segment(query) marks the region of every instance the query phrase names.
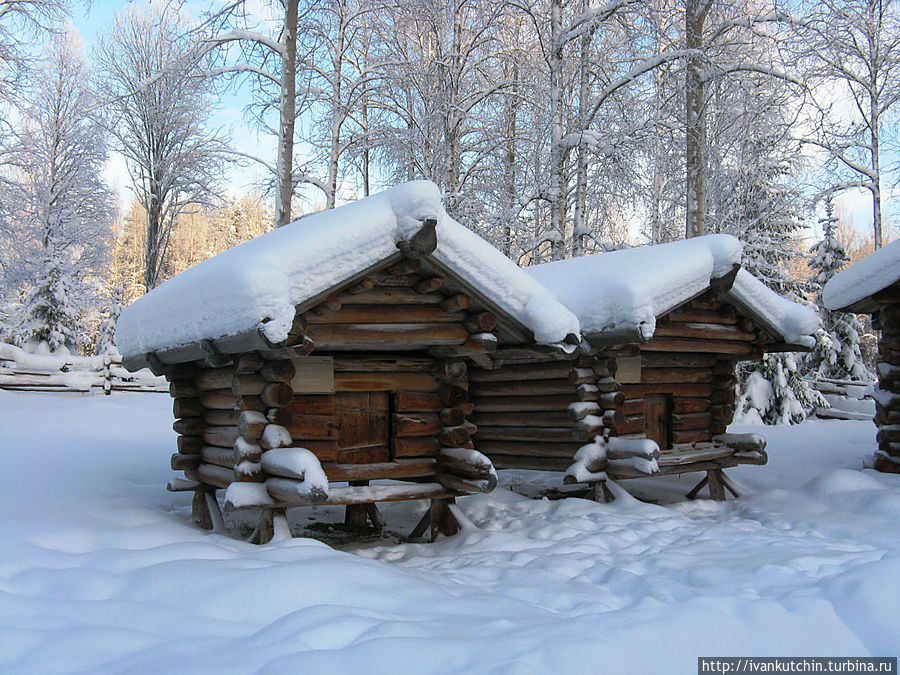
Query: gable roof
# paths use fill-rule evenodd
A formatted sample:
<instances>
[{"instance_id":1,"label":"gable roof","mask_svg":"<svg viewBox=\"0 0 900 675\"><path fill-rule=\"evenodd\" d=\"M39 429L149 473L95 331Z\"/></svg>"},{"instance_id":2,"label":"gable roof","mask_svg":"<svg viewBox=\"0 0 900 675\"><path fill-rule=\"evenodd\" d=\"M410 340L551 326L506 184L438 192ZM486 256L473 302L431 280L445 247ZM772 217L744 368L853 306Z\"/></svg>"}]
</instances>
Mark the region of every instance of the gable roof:
<instances>
[{"instance_id":1,"label":"gable roof","mask_svg":"<svg viewBox=\"0 0 900 675\"><path fill-rule=\"evenodd\" d=\"M863 312L871 311L875 307L866 302L872 296L900 281L900 239L865 257L836 275L827 282L823 290L823 300L826 307L832 310L849 310Z\"/></svg>"},{"instance_id":2,"label":"gable roof","mask_svg":"<svg viewBox=\"0 0 900 675\"><path fill-rule=\"evenodd\" d=\"M731 235L716 234L658 245L615 251L537 265L525 269L529 274L548 288L578 316L585 338L596 341L648 342L655 332L656 319L721 281L725 297L743 309L767 330L791 345L806 347L813 345L811 335L819 325L815 311L782 298L743 269L732 279L740 260L742 245Z\"/></svg>"},{"instance_id":3,"label":"gable roof","mask_svg":"<svg viewBox=\"0 0 900 675\"><path fill-rule=\"evenodd\" d=\"M489 243L450 218L442 208L439 188L429 181L414 181L332 210L318 212L216 255L163 283L122 311L117 328L117 343L127 365L144 365L146 353L184 352L178 360L203 357L196 349L182 349L209 339L223 354L246 350L246 340L234 340L240 336L255 336L259 348L286 340L297 306L401 256L400 247L414 237L427 219L436 219L437 247L426 257L451 272L534 335L536 342L556 343L581 330L575 315Z\"/></svg>"}]
</instances>

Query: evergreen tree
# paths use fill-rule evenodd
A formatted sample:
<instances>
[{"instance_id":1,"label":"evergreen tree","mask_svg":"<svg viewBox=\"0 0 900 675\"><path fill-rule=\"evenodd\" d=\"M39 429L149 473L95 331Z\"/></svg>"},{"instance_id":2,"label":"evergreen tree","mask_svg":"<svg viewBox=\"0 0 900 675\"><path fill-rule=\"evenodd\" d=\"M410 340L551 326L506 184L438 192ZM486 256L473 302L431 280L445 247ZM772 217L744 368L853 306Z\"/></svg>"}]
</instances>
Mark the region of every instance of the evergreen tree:
<instances>
[{"instance_id":1,"label":"evergreen tree","mask_svg":"<svg viewBox=\"0 0 900 675\"><path fill-rule=\"evenodd\" d=\"M753 154L758 160L742 167L742 177L737 183L743 187L741 202L735 210L735 233L744 241L743 266L772 289L793 301L805 303L803 285L791 276L787 265L798 253L793 239L800 228L800 200L798 194L785 186L784 181L792 169L782 153L784 145L760 133L755 142L758 146ZM793 353L773 353L765 355L761 361L744 363L739 368L739 416L768 424L800 423L819 406L827 406L826 399L804 378Z\"/></svg>"},{"instance_id":2,"label":"evergreen tree","mask_svg":"<svg viewBox=\"0 0 900 675\"><path fill-rule=\"evenodd\" d=\"M73 299L78 294L76 276L64 253L57 250L52 243L47 249L40 264L38 281L26 292L22 324L16 332L16 340L21 346L46 344L50 351L54 353L63 350L74 352L80 347L84 329L79 312Z\"/></svg>"},{"instance_id":3,"label":"evergreen tree","mask_svg":"<svg viewBox=\"0 0 900 675\"><path fill-rule=\"evenodd\" d=\"M860 339L865 330L858 317L852 313L829 311L822 301L822 288L838 271L849 263L850 259L836 235L837 220L830 195L825 204L826 214L819 221L823 228L823 239L810 248L811 259L808 264L814 273L811 284L816 293L816 302L823 327L817 332L815 349L804 359L807 372L826 378L868 382L875 379L866 366L861 351Z\"/></svg>"},{"instance_id":4,"label":"evergreen tree","mask_svg":"<svg viewBox=\"0 0 900 675\"><path fill-rule=\"evenodd\" d=\"M106 318L100 323L95 350L97 355L116 355L119 353L116 345L115 338L117 323L120 314L123 308L123 292L121 288L113 288L111 295L110 303L107 313Z\"/></svg>"}]
</instances>

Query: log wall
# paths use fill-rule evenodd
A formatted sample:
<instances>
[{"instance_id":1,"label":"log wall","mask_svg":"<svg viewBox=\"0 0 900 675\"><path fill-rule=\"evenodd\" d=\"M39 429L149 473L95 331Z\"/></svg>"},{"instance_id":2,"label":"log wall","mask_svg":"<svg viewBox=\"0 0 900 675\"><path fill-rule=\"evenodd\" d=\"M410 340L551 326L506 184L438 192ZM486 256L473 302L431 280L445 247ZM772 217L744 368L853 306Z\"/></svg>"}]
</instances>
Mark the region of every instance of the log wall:
<instances>
[{"instance_id":1,"label":"log wall","mask_svg":"<svg viewBox=\"0 0 900 675\"><path fill-rule=\"evenodd\" d=\"M896 301L882 307L873 316L877 321L882 331L878 346L879 372L879 382L876 394L876 417L878 450L875 456L875 467L882 472L900 473L900 305Z\"/></svg>"},{"instance_id":2,"label":"log wall","mask_svg":"<svg viewBox=\"0 0 900 675\"><path fill-rule=\"evenodd\" d=\"M578 449L598 435L604 437L645 438L645 395L671 394L671 441L674 447L708 441L723 432L733 419L735 400L735 361L760 357L763 339L751 322L738 316L730 305L722 304L709 292L659 319L654 339L647 344L612 348L590 356L550 355L532 347L500 347L495 355L503 364L496 370L475 370L470 375L476 448L490 456L496 467L562 471L569 468ZM619 358L637 356L641 359L641 382L622 384L616 379Z\"/></svg>"}]
</instances>

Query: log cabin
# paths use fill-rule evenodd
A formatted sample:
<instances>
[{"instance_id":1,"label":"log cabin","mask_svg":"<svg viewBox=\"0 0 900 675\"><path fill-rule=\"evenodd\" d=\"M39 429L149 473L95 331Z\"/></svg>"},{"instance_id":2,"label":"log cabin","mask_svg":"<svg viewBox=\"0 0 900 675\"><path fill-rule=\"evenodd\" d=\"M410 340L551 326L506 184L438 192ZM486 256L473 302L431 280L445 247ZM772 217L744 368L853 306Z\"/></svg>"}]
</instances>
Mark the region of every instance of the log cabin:
<instances>
[{"instance_id":1,"label":"log cabin","mask_svg":"<svg viewBox=\"0 0 900 675\"><path fill-rule=\"evenodd\" d=\"M878 383L874 398L876 402L876 439L878 446L874 458L874 465L877 470L890 473L900 473L900 241L896 241L878 250L834 276L824 287L823 299L827 309L871 315L874 329L881 331L878 343Z\"/></svg>"},{"instance_id":2,"label":"log cabin","mask_svg":"<svg viewBox=\"0 0 900 675\"><path fill-rule=\"evenodd\" d=\"M582 342L576 353L557 348L499 344L493 370L474 369L469 375L476 445L497 467L564 471L567 483L596 483L597 496L606 496L604 480L700 471L706 474L687 497L692 498L706 485L712 499L724 500L726 489L737 497L737 490L723 471L731 466L766 463L765 441L759 434L726 434L735 412L736 363L779 351L805 351L811 347L818 320L813 310L783 299L740 267L741 243L729 235L712 235L690 240L576 258L529 267L525 271L550 290L579 317Z\"/></svg>"},{"instance_id":3,"label":"log cabin","mask_svg":"<svg viewBox=\"0 0 900 675\"><path fill-rule=\"evenodd\" d=\"M261 517L252 541L261 542L288 535L285 508L315 504L344 505L347 524L382 526L378 502L419 499L431 505L412 535L456 532L452 503L457 496L493 490L497 479L491 460L475 450L468 389L470 368L478 364L489 368L497 343L562 344L572 351L579 342L579 321L555 297L492 246L445 215L436 185L423 181L406 184L346 206L314 214L220 254L174 277L124 309L116 333L125 366L132 370L147 366L169 380L178 450L171 457L171 469L185 473L168 484L171 491L194 491L192 519L208 530L221 518L216 491L223 489L225 510L258 509Z\"/></svg>"},{"instance_id":4,"label":"log cabin","mask_svg":"<svg viewBox=\"0 0 900 675\"><path fill-rule=\"evenodd\" d=\"M809 327L790 304L737 267L741 244L726 235L523 268L445 214L436 185L418 180L339 208L313 214L222 253L174 277L122 311L116 338L127 369L149 368L168 379L178 440L170 465L185 476L169 481L170 491L193 491L192 518L209 530L222 520L217 492L223 489L225 510L258 510L260 520L251 540L260 543L290 535L285 509L319 504L344 506L347 525L382 527L381 501L427 500L429 506L411 536L455 533L454 498L495 488L496 467L565 470L565 481L585 483L604 496L608 479L705 470L712 497L721 498L729 484L720 470L740 463L765 463L764 442L757 435L734 437L724 433L734 411L734 362L780 349L802 348Z\"/></svg>"}]
</instances>

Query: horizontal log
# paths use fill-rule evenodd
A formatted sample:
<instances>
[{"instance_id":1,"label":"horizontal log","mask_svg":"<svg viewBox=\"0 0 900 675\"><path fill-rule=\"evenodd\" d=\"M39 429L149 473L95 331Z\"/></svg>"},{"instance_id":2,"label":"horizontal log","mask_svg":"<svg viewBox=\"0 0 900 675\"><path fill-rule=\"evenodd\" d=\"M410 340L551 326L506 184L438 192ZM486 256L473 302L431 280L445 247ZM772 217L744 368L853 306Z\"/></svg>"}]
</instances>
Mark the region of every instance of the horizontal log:
<instances>
[{"instance_id":1,"label":"horizontal log","mask_svg":"<svg viewBox=\"0 0 900 675\"><path fill-rule=\"evenodd\" d=\"M576 387L567 379L560 379L556 380L539 380L504 382L473 382L470 387L472 397L479 397L502 396L507 397L545 395L558 395L563 394L574 395Z\"/></svg>"},{"instance_id":2,"label":"horizontal log","mask_svg":"<svg viewBox=\"0 0 900 675\"><path fill-rule=\"evenodd\" d=\"M250 352L243 354L236 360L234 368L234 373L245 374L258 372L265 362L263 357L258 352Z\"/></svg>"},{"instance_id":3,"label":"horizontal log","mask_svg":"<svg viewBox=\"0 0 900 675\"><path fill-rule=\"evenodd\" d=\"M563 457L529 456L497 455L492 455L491 458L496 469L511 469L545 471L566 471L571 465L573 461L573 456Z\"/></svg>"},{"instance_id":4,"label":"horizontal log","mask_svg":"<svg viewBox=\"0 0 900 675\"><path fill-rule=\"evenodd\" d=\"M207 426L203 432L202 437L206 445L212 445L231 449L240 434L237 426Z\"/></svg>"},{"instance_id":5,"label":"horizontal log","mask_svg":"<svg viewBox=\"0 0 900 675\"><path fill-rule=\"evenodd\" d=\"M302 483L288 479L272 478L266 482L267 489L272 496L280 502L279 506L301 506L315 504L326 505L350 505L421 499L444 499L460 495L460 492L446 488L438 483L398 484L339 487L330 488L328 497L321 501L313 501L306 495L301 487Z\"/></svg>"},{"instance_id":6,"label":"horizontal log","mask_svg":"<svg viewBox=\"0 0 900 675\"><path fill-rule=\"evenodd\" d=\"M552 362L551 363L516 365L505 365L496 370L471 369L469 376L470 382L518 382L526 380L562 380L567 378L572 368L570 363Z\"/></svg>"},{"instance_id":7,"label":"horizontal log","mask_svg":"<svg viewBox=\"0 0 900 675\"><path fill-rule=\"evenodd\" d=\"M330 415L305 414L295 410L289 413L273 415L278 421L275 423L287 429L293 439L314 440L338 439L340 435L340 428L334 416ZM288 410L284 407L283 411Z\"/></svg>"},{"instance_id":8,"label":"horizontal log","mask_svg":"<svg viewBox=\"0 0 900 675\"><path fill-rule=\"evenodd\" d=\"M215 390L203 391L200 395L200 400L203 406L208 409L222 409L229 410L234 409L236 402L235 398L230 389L230 379L229 381L228 388Z\"/></svg>"},{"instance_id":9,"label":"horizontal log","mask_svg":"<svg viewBox=\"0 0 900 675\"><path fill-rule=\"evenodd\" d=\"M444 279L437 277L431 277L433 278L424 279L413 284L414 291L424 294L436 291L440 289L444 286Z\"/></svg>"},{"instance_id":10,"label":"horizontal log","mask_svg":"<svg viewBox=\"0 0 900 675\"><path fill-rule=\"evenodd\" d=\"M474 408L474 404L466 403L453 407L445 408L441 410L439 417L443 424L449 426L455 426L463 423L472 415Z\"/></svg>"},{"instance_id":11,"label":"horizontal log","mask_svg":"<svg viewBox=\"0 0 900 675\"><path fill-rule=\"evenodd\" d=\"M392 435L396 437L411 437L434 436L438 435L443 430L443 424L437 414L431 413L394 413L392 416Z\"/></svg>"},{"instance_id":12,"label":"horizontal log","mask_svg":"<svg viewBox=\"0 0 900 675\"><path fill-rule=\"evenodd\" d=\"M577 405L570 405L566 412L567 417L573 421L579 421L590 415L598 416L603 415L603 409L599 404L592 402L587 402ZM538 417L542 420L546 418L546 414L540 415L531 415L528 417ZM552 416L556 413L550 413Z\"/></svg>"},{"instance_id":13,"label":"horizontal log","mask_svg":"<svg viewBox=\"0 0 900 675\"><path fill-rule=\"evenodd\" d=\"M339 296L344 306L353 305L395 305L400 306L414 304L439 304L445 300L445 296L439 293L430 293L424 294L416 293L412 288L404 287L374 287L373 289L353 294L343 294Z\"/></svg>"},{"instance_id":14,"label":"horizontal log","mask_svg":"<svg viewBox=\"0 0 900 675\"><path fill-rule=\"evenodd\" d=\"M667 368L711 368L717 361L717 357L711 354L693 353L661 352L649 351L641 353L642 369Z\"/></svg>"},{"instance_id":15,"label":"horizontal log","mask_svg":"<svg viewBox=\"0 0 900 675\"><path fill-rule=\"evenodd\" d=\"M260 412L267 411L271 406L262 401L262 399L258 396L238 396L235 400L235 408L242 411L247 410L259 411Z\"/></svg>"},{"instance_id":16,"label":"horizontal log","mask_svg":"<svg viewBox=\"0 0 900 675\"><path fill-rule=\"evenodd\" d=\"M233 448L227 448L207 445L202 448L199 456L203 462L229 468L233 468L235 464L234 459L234 452Z\"/></svg>"},{"instance_id":17,"label":"horizontal log","mask_svg":"<svg viewBox=\"0 0 900 675\"><path fill-rule=\"evenodd\" d=\"M654 368L642 370L641 375L641 383L687 383L710 382L714 376L709 368Z\"/></svg>"},{"instance_id":18,"label":"horizontal log","mask_svg":"<svg viewBox=\"0 0 900 675\"><path fill-rule=\"evenodd\" d=\"M383 304L364 305L353 304L337 312L321 316L311 315L308 320L310 325L323 324L413 324L444 323L460 323L467 317L459 312L447 312L438 305L430 304L387 305ZM308 328L307 334L311 334Z\"/></svg>"},{"instance_id":19,"label":"horizontal log","mask_svg":"<svg viewBox=\"0 0 900 675\"><path fill-rule=\"evenodd\" d=\"M700 441L706 441L710 440L712 433L710 429L706 428L704 429L685 430L681 431L678 430L672 431L672 439L673 443L690 443Z\"/></svg>"},{"instance_id":20,"label":"horizontal log","mask_svg":"<svg viewBox=\"0 0 900 675\"><path fill-rule=\"evenodd\" d=\"M451 447L464 447L471 443L472 434L478 429L474 424L469 423L461 425L443 428L438 437L439 441L442 446Z\"/></svg>"},{"instance_id":21,"label":"horizontal log","mask_svg":"<svg viewBox=\"0 0 900 675\"><path fill-rule=\"evenodd\" d=\"M292 361L288 359L281 360L268 360L260 368L259 373L262 378L269 382L279 382L289 384L297 372Z\"/></svg>"},{"instance_id":22,"label":"horizontal log","mask_svg":"<svg viewBox=\"0 0 900 675\"><path fill-rule=\"evenodd\" d=\"M291 403L281 408L289 413L297 412L303 414L335 414L335 398L333 394L313 395L299 395L295 394ZM271 416L280 414L275 411L269 411L270 421L280 423Z\"/></svg>"},{"instance_id":23,"label":"horizontal log","mask_svg":"<svg viewBox=\"0 0 900 675\"><path fill-rule=\"evenodd\" d=\"M713 440L727 445L738 452L761 452L765 451L767 444L766 439L759 434L750 433L744 434L723 434L715 436Z\"/></svg>"},{"instance_id":24,"label":"horizontal log","mask_svg":"<svg viewBox=\"0 0 900 675\"><path fill-rule=\"evenodd\" d=\"M337 461L340 451L337 440L333 439L328 440L298 439L293 442L291 447L302 447L312 452L321 461Z\"/></svg>"},{"instance_id":25,"label":"horizontal log","mask_svg":"<svg viewBox=\"0 0 900 675\"><path fill-rule=\"evenodd\" d=\"M179 453L184 454L198 454L203 445L203 441L201 437L197 436L179 436L176 440L176 446Z\"/></svg>"},{"instance_id":26,"label":"horizontal log","mask_svg":"<svg viewBox=\"0 0 900 675\"><path fill-rule=\"evenodd\" d=\"M201 391L193 381L187 381L182 380L178 381L173 381L169 383L169 393L172 398L196 398L200 396Z\"/></svg>"},{"instance_id":27,"label":"horizontal log","mask_svg":"<svg viewBox=\"0 0 900 675\"><path fill-rule=\"evenodd\" d=\"M435 392L438 388L438 381L428 373L416 372L380 372L376 373L358 372L335 372L334 377L334 383L335 391L354 392L383 391L399 391Z\"/></svg>"},{"instance_id":28,"label":"horizontal log","mask_svg":"<svg viewBox=\"0 0 900 675\"><path fill-rule=\"evenodd\" d=\"M446 488L458 491L464 493L489 493L497 486L497 480L496 475L492 475L488 477L476 479L459 477L452 474L438 474L437 481Z\"/></svg>"},{"instance_id":29,"label":"horizontal log","mask_svg":"<svg viewBox=\"0 0 900 675\"><path fill-rule=\"evenodd\" d=\"M602 407L607 408L616 408L622 406L626 400L625 394L620 391L601 393L596 402Z\"/></svg>"},{"instance_id":30,"label":"horizontal log","mask_svg":"<svg viewBox=\"0 0 900 675\"><path fill-rule=\"evenodd\" d=\"M309 337L315 342L317 350L376 349L415 349L441 345L462 345L470 335L463 326L453 323L436 323L402 324L391 323L379 324L368 323L366 324L328 324L309 326Z\"/></svg>"},{"instance_id":31,"label":"horizontal log","mask_svg":"<svg viewBox=\"0 0 900 675\"><path fill-rule=\"evenodd\" d=\"M362 464L351 464L321 463L329 480L334 482L385 479L395 479L429 477L435 475L438 470L438 464L436 458L415 458L411 459L400 459L390 462Z\"/></svg>"},{"instance_id":32,"label":"horizontal log","mask_svg":"<svg viewBox=\"0 0 900 675\"><path fill-rule=\"evenodd\" d=\"M334 359L334 373L343 372L371 373L376 372L429 372L434 365L435 360L427 357L409 356L397 356L377 353L370 354L336 355Z\"/></svg>"},{"instance_id":33,"label":"horizontal log","mask_svg":"<svg viewBox=\"0 0 900 675\"><path fill-rule=\"evenodd\" d=\"M472 401L475 405L475 412L509 412L532 411L565 411L575 399L572 395L559 395L555 396L533 396L479 397L472 396Z\"/></svg>"},{"instance_id":34,"label":"horizontal log","mask_svg":"<svg viewBox=\"0 0 900 675\"><path fill-rule=\"evenodd\" d=\"M618 369L616 358L600 357L592 359L590 367L598 377L615 377Z\"/></svg>"},{"instance_id":35,"label":"horizontal log","mask_svg":"<svg viewBox=\"0 0 900 675\"><path fill-rule=\"evenodd\" d=\"M481 312L479 313L473 313L466 316L463 322L463 326L471 333L491 332L496 326L497 320L495 315L489 312Z\"/></svg>"},{"instance_id":36,"label":"horizontal log","mask_svg":"<svg viewBox=\"0 0 900 675\"><path fill-rule=\"evenodd\" d=\"M468 308L470 304L470 299L468 295L462 294L457 294L446 298L441 301L440 305L446 312L456 312L464 310Z\"/></svg>"},{"instance_id":37,"label":"horizontal log","mask_svg":"<svg viewBox=\"0 0 900 675\"><path fill-rule=\"evenodd\" d=\"M583 444L577 441L568 442L514 441L484 440L477 439L477 449L481 452L490 457L495 466L498 466L500 456L508 455L542 457L556 457L567 458L571 461L577 451Z\"/></svg>"},{"instance_id":38,"label":"horizontal log","mask_svg":"<svg viewBox=\"0 0 900 675\"><path fill-rule=\"evenodd\" d=\"M203 369L198 372L195 382L198 388L205 391L230 388L232 379L234 375L234 368L223 368Z\"/></svg>"},{"instance_id":39,"label":"horizontal log","mask_svg":"<svg viewBox=\"0 0 900 675\"><path fill-rule=\"evenodd\" d=\"M622 385L622 390L628 399L641 398L648 394L673 394L674 396L693 397L707 397L711 395L714 389L712 385L707 383L660 383L658 384L630 384Z\"/></svg>"},{"instance_id":40,"label":"horizontal log","mask_svg":"<svg viewBox=\"0 0 900 675\"><path fill-rule=\"evenodd\" d=\"M173 423L172 427L175 432L184 436L198 436L203 433L207 426L203 419L199 417L190 417L177 420Z\"/></svg>"},{"instance_id":41,"label":"horizontal log","mask_svg":"<svg viewBox=\"0 0 900 675\"><path fill-rule=\"evenodd\" d=\"M203 415L205 409L199 399L195 398L175 398L173 401L173 414L175 418L195 417L199 417Z\"/></svg>"},{"instance_id":42,"label":"horizontal log","mask_svg":"<svg viewBox=\"0 0 900 675\"><path fill-rule=\"evenodd\" d=\"M675 413L685 413L706 412L710 407L710 401L706 398L694 398L679 396L673 398L673 404L672 411Z\"/></svg>"},{"instance_id":43,"label":"horizontal log","mask_svg":"<svg viewBox=\"0 0 900 675\"><path fill-rule=\"evenodd\" d=\"M744 331L735 326L728 326L714 323L680 322L672 320L665 325L656 327L655 336L663 337L694 338L718 340L739 341L751 343L756 341L757 337L754 333Z\"/></svg>"},{"instance_id":44,"label":"horizontal log","mask_svg":"<svg viewBox=\"0 0 900 675\"><path fill-rule=\"evenodd\" d=\"M727 389L714 389L709 395L710 402L716 404L733 404L736 399L736 392L732 387Z\"/></svg>"},{"instance_id":45,"label":"horizontal log","mask_svg":"<svg viewBox=\"0 0 900 675\"><path fill-rule=\"evenodd\" d=\"M170 466L173 471L179 471L195 467L200 464L202 460L200 454L178 454L172 454L170 458Z\"/></svg>"},{"instance_id":46,"label":"horizontal log","mask_svg":"<svg viewBox=\"0 0 900 675\"><path fill-rule=\"evenodd\" d=\"M742 355L749 355L755 352L755 345L744 342L734 342L722 340L714 340L667 337L655 337L650 342L641 346L642 351L684 352L689 351Z\"/></svg>"},{"instance_id":47,"label":"horizontal log","mask_svg":"<svg viewBox=\"0 0 900 675\"><path fill-rule=\"evenodd\" d=\"M567 411L546 411L537 413L529 412L483 412L477 411L471 417L471 421L479 426L494 426L559 427L571 425L574 420ZM599 406L595 412L600 413Z\"/></svg>"},{"instance_id":48,"label":"horizontal log","mask_svg":"<svg viewBox=\"0 0 900 675\"><path fill-rule=\"evenodd\" d=\"M643 433L645 430L645 422L643 414L637 414L633 415L624 415L624 419L614 426L615 434L619 436L630 434L634 434Z\"/></svg>"},{"instance_id":49,"label":"horizontal log","mask_svg":"<svg viewBox=\"0 0 900 675\"><path fill-rule=\"evenodd\" d=\"M233 464L236 465L246 461L252 462L256 462L260 461L261 456L263 449L257 444L246 441L242 439L238 439L235 443L232 452L233 460Z\"/></svg>"},{"instance_id":50,"label":"horizontal log","mask_svg":"<svg viewBox=\"0 0 900 675\"><path fill-rule=\"evenodd\" d=\"M444 382L439 384L437 390L437 394L443 406L452 407L465 403L468 399L468 392L465 387L458 383L451 384Z\"/></svg>"},{"instance_id":51,"label":"horizontal log","mask_svg":"<svg viewBox=\"0 0 900 675\"><path fill-rule=\"evenodd\" d=\"M493 466L489 459L481 453L476 451L457 448L443 448L437 456L437 461L441 472L453 474L465 478L486 478L494 474Z\"/></svg>"},{"instance_id":52,"label":"horizontal log","mask_svg":"<svg viewBox=\"0 0 900 675\"><path fill-rule=\"evenodd\" d=\"M185 470L185 475L190 479L219 488L226 488L233 480L233 469L230 469L209 464L201 464L196 467Z\"/></svg>"},{"instance_id":53,"label":"horizontal log","mask_svg":"<svg viewBox=\"0 0 900 675\"><path fill-rule=\"evenodd\" d=\"M260 412L252 411L244 411L240 413L237 423L240 436L247 440L257 440L261 437L266 426L269 422L266 415Z\"/></svg>"},{"instance_id":54,"label":"horizontal log","mask_svg":"<svg viewBox=\"0 0 900 675\"><path fill-rule=\"evenodd\" d=\"M393 456L398 458L403 457L410 457L431 456L436 455L440 448L440 444L436 437L423 437L421 438L392 438L391 443Z\"/></svg>"},{"instance_id":55,"label":"horizontal log","mask_svg":"<svg viewBox=\"0 0 900 675\"><path fill-rule=\"evenodd\" d=\"M639 414L643 414L644 410L644 402L643 398L632 398L626 400L622 406L619 409L623 414L627 416Z\"/></svg>"},{"instance_id":56,"label":"horizontal log","mask_svg":"<svg viewBox=\"0 0 900 675\"><path fill-rule=\"evenodd\" d=\"M729 325L734 325L738 323L738 318L735 316L729 316L724 312L694 308L687 308L682 310L678 310L670 313L665 318L672 322L691 323L707 323Z\"/></svg>"},{"instance_id":57,"label":"horizontal log","mask_svg":"<svg viewBox=\"0 0 900 675\"><path fill-rule=\"evenodd\" d=\"M516 346L498 348L494 357L505 363L504 367L508 367L513 364L524 362L528 364L555 361L573 361L573 354L560 347L538 345Z\"/></svg>"},{"instance_id":58,"label":"horizontal log","mask_svg":"<svg viewBox=\"0 0 900 675\"><path fill-rule=\"evenodd\" d=\"M218 426L222 426L237 425L239 420L239 412L233 408L229 410L215 410L217 409L204 410L203 418L207 425Z\"/></svg>"},{"instance_id":59,"label":"horizontal log","mask_svg":"<svg viewBox=\"0 0 900 675\"><path fill-rule=\"evenodd\" d=\"M249 482L262 483L266 480L267 476L263 470L260 462L253 462L245 461L235 466L233 470L233 482Z\"/></svg>"},{"instance_id":60,"label":"horizontal log","mask_svg":"<svg viewBox=\"0 0 900 675\"><path fill-rule=\"evenodd\" d=\"M284 407L292 403L294 395L292 388L287 384L277 382L268 384L259 397L262 403L270 408Z\"/></svg>"},{"instance_id":61,"label":"horizontal log","mask_svg":"<svg viewBox=\"0 0 900 675\"><path fill-rule=\"evenodd\" d=\"M394 395L394 409L400 412L436 412L441 410L445 407L437 393L410 391L397 391Z\"/></svg>"},{"instance_id":62,"label":"horizontal log","mask_svg":"<svg viewBox=\"0 0 900 675\"><path fill-rule=\"evenodd\" d=\"M711 414L703 412L696 413L672 414L672 428L676 430L685 430L704 429L708 427L712 424L713 419Z\"/></svg>"},{"instance_id":63,"label":"horizontal log","mask_svg":"<svg viewBox=\"0 0 900 675\"><path fill-rule=\"evenodd\" d=\"M255 395L260 395L269 385L268 381L258 374L235 374L232 379L231 384L232 393L236 396Z\"/></svg>"}]
</instances>

